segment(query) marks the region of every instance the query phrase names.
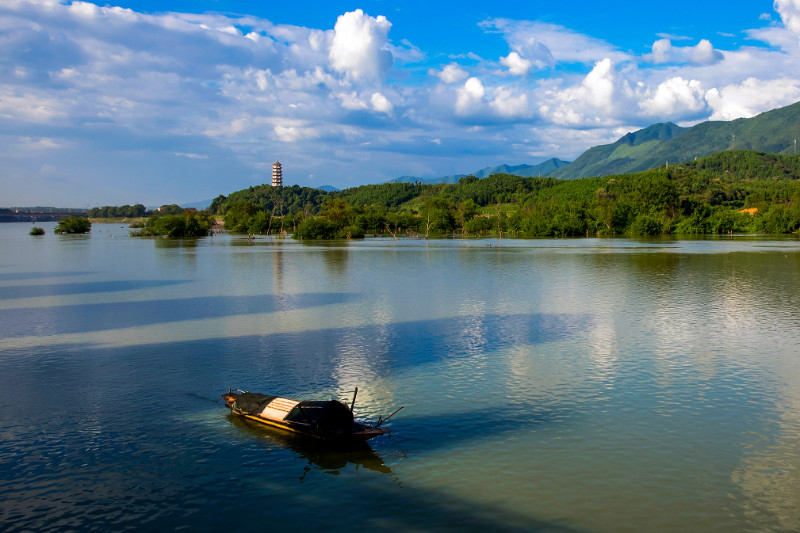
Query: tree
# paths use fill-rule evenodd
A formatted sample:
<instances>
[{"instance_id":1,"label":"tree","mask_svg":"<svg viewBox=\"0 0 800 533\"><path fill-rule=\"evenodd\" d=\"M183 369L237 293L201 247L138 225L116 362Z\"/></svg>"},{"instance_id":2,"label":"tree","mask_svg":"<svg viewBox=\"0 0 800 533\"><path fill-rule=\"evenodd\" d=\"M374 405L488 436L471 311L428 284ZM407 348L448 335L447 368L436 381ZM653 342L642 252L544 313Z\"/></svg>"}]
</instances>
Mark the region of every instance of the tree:
<instances>
[{"instance_id":1,"label":"tree","mask_svg":"<svg viewBox=\"0 0 800 533\"><path fill-rule=\"evenodd\" d=\"M354 214L353 208L342 198L330 198L324 204L319 215L325 218L339 228L343 228L345 226L350 224Z\"/></svg>"},{"instance_id":2,"label":"tree","mask_svg":"<svg viewBox=\"0 0 800 533\"><path fill-rule=\"evenodd\" d=\"M481 234L492 231L493 226L492 221L488 218L482 216L478 216L468 220L464 227L464 231L470 233Z\"/></svg>"},{"instance_id":3,"label":"tree","mask_svg":"<svg viewBox=\"0 0 800 533\"><path fill-rule=\"evenodd\" d=\"M337 228L335 224L327 219L314 217L309 217L302 221L298 226L293 235L295 239L331 239L336 238L337 232Z\"/></svg>"},{"instance_id":4,"label":"tree","mask_svg":"<svg viewBox=\"0 0 800 533\"><path fill-rule=\"evenodd\" d=\"M225 215L225 222L224 227L232 232L244 233L248 232L249 227L251 223L251 218L259 212L263 210L258 206L245 201L239 201L232 204Z\"/></svg>"},{"instance_id":5,"label":"tree","mask_svg":"<svg viewBox=\"0 0 800 533\"><path fill-rule=\"evenodd\" d=\"M464 233L466 233L466 225L478 212L478 205L471 198L457 204L458 221L461 226ZM459 182L460 183L468 178L462 178Z\"/></svg>"},{"instance_id":6,"label":"tree","mask_svg":"<svg viewBox=\"0 0 800 533\"><path fill-rule=\"evenodd\" d=\"M421 214L426 221L426 229L425 236L428 237L431 231L444 233L448 233L456 228L456 221L452 211L452 206L447 199L440 197L433 197L428 199L424 202Z\"/></svg>"},{"instance_id":7,"label":"tree","mask_svg":"<svg viewBox=\"0 0 800 533\"><path fill-rule=\"evenodd\" d=\"M355 225L361 227L364 231L368 231L372 233L377 233L384 230L387 224L386 208L379 205L373 204L363 208L363 212L356 216L356 221Z\"/></svg>"},{"instance_id":8,"label":"tree","mask_svg":"<svg viewBox=\"0 0 800 533\"><path fill-rule=\"evenodd\" d=\"M184 209L176 204L170 204L168 205L164 205L159 208L158 214L163 215L178 215L184 213Z\"/></svg>"}]
</instances>

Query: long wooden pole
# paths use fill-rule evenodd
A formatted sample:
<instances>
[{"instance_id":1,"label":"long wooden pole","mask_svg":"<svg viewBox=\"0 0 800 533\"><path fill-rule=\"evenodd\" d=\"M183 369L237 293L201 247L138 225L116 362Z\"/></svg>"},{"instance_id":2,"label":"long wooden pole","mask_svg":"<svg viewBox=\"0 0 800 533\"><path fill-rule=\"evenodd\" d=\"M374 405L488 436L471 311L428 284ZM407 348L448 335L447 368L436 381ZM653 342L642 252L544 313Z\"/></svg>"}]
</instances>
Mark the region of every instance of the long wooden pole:
<instances>
[{"instance_id":1,"label":"long wooden pole","mask_svg":"<svg viewBox=\"0 0 800 533\"><path fill-rule=\"evenodd\" d=\"M354 395L352 400L350 409L351 413L353 412L356 399L358 391L358 387L355 387Z\"/></svg>"},{"instance_id":2,"label":"long wooden pole","mask_svg":"<svg viewBox=\"0 0 800 533\"><path fill-rule=\"evenodd\" d=\"M402 409L404 408L402 406L388 416L379 421L374 428L378 428L382 423L384 423Z\"/></svg>"}]
</instances>

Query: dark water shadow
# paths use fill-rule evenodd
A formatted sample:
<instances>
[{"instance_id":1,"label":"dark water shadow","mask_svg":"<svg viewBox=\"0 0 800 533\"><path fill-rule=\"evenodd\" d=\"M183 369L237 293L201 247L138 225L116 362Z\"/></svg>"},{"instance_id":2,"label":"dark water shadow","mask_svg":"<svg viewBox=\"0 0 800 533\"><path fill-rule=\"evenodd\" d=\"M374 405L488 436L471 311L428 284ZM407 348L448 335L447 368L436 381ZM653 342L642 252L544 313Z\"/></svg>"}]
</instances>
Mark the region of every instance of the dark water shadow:
<instances>
[{"instance_id":1,"label":"dark water shadow","mask_svg":"<svg viewBox=\"0 0 800 533\"><path fill-rule=\"evenodd\" d=\"M229 422L249 438L257 439L267 445L291 450L309 462L301 468L300 477L301 482L311 468L317 468L327 474L337 475L351 463L357 468L363 468L383 474L391 474L392 470L367 442L345 443L341 444L320 442L313 438L300 436L275 428L271 428L246 419L240 416L228 413L226 417Z\"/></svg>"},{"instance_id":2,"label":"dark water shadow","mask_svg":"<svg viewBox=\"0 0 800 533\"><path fill-rule=\"evenodd\" d=\"M404 409L389 423L393 436L404 451L413 459L414 455L446 448L458 448L461 444L504 435L528 433L544 426L563 423L567 420L571 412L570 407L560 406L550 405L517 404L505 407L480 408L430 415L422 413L411 413L409 409Z\"/></svg>"},{"instance_id":3,"label":"dark water shadow","mask_svg":"<svg viewBox=\"0 0 800 533\"><path fill-rule=\"evenodd\" d=\"M551 520L542 519L506 508L500 508L494 505L479 503L474 500L458 497L444 490L433 490L416 487L403 490L395 490L379 487L370 490L356 487L354 491L360 501L378 501L384 504L372 509L358 509L353 513L354 517L367 523L373 522L379 524L381 530L396 531L510 532L517 533L529 532L574 533L588 533L589 530L570 526L567 519ZM348 530L346 525L340 520L335 523L334 529L341 531ZM471 488L474 494L479 494L483 489L478 483ZM302 504L302 497L297 497L297 505ZM332 501L325 506L332 507L336 504Z\"/></svg>"},{"instance_id":4,"label":"dark water shadow","mask_svg":"<svg viewBox=\"0 0 800 533\"><path fill-rule=\"evenodd\" d=\"M203 297L94 304L84 304L60 306L49 308L25 308L0 310L0 337L78 333L170 322L234 316L239 315L285 311L349 302L355 300L358 295L347 293L302 293L278 296L272 295Z\"/></svg>"},{"instance_id":5,"label":"dark water shadow","mask_svg":"<svg viewBox=\"0 0 800 533\"><path fill-rule=\"evenodd\" d=\"M162 287L181 284L187 282L182 280L122 280L116 281L70 283L12 286L0 287L0 299L11 299L50 296L54 296L101 293L106 292L117 292Z\"/></svg>"},{"instance_id":6,"label":"dark water shadow","mask_svg":"<svg viewBox=\"0 0 800 533\"><path fill-rule=\"evenodd\" d=\"M41 272L22 272L0 273L0 281L13 281L37 279L43 278L66 277L77 276L94 274L96 272L86 271L45 271Z\"/></svg>"}]
</instances>

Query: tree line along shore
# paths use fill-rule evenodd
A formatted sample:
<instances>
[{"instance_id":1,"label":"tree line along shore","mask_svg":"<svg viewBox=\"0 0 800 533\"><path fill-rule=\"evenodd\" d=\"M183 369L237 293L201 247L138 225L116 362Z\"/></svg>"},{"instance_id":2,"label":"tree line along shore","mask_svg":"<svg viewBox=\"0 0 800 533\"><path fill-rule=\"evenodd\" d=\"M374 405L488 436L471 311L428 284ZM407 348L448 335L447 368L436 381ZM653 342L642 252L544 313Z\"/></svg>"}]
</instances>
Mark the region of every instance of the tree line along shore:
<instances>
[{"instance_id":1,"label":"tree line along shore","mask_svg":"<svg viewBox=\"0 0 800 533\"><path fill-rule=\"evenodd\" d=\"M176 237L207 235L220 217L227 231L251 235L290 234L299 239L359 238L368 235L431 237L446 235L540 237L647 235L669 234L686 235L740 233L794 234L800 227L800 156L730 150L678 165L669 164L644 172L569 180L544 177L525 177L499 173L480 179L468 175L454 184L384 183L330 192L305 187L258 185L215 198L208 209L201 211L171 206L141 213L142 205L90 209L89 216L95 220L131 218L140 219L132 235L164 235Z\"/></svg>"}]
</instances>

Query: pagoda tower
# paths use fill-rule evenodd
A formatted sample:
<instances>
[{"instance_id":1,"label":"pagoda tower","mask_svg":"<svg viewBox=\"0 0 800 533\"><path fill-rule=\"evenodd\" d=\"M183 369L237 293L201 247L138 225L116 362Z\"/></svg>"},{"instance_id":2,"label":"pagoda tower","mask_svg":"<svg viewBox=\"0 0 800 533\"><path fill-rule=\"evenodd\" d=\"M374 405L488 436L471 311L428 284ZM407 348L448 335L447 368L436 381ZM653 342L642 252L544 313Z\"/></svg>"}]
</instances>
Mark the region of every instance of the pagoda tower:
<instances>
[{"instance_id":1,"label":"pagoda tower","mask_svg":"<svg viewBox=\"0 0 800 533\"><path fill-rule=\"evenodd\" d=\"M272 167L272 187L282 187L283 183L282 176L282 167L280 162L276 158L276 160Z\"/></svg>"}]
</instances>

